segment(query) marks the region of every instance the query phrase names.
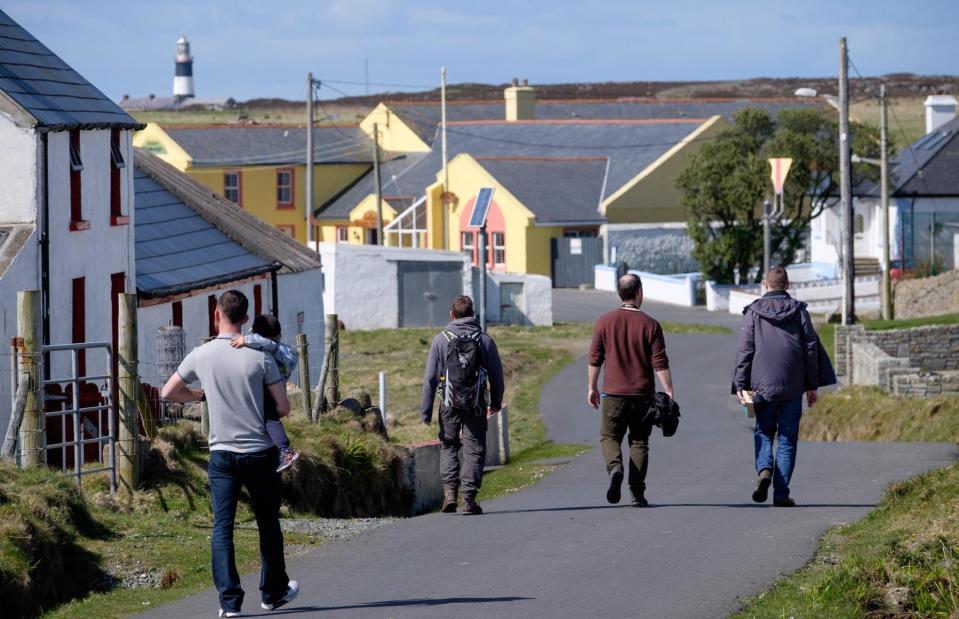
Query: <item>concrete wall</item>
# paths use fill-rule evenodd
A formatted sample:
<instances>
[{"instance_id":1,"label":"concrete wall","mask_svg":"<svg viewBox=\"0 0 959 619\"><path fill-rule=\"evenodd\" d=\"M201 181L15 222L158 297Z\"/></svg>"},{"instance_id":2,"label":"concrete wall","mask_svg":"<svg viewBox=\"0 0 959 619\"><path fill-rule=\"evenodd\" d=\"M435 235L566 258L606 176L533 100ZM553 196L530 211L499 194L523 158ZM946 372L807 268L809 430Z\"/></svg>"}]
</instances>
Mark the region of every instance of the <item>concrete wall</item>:
<instances>
[{"instance_id":1,"label":"concrete wall","mask_svg":"<svg viewBox=\"0 0 959 619\"><path fill-rule=\"evenodd\" d=\"M601 235L605 238L606 255L609 262L623 263L629 268L651 273L663 274L684 273L698 270L699 266L692 256L694 244L687 231L687 225L683 223L662 223L660 224L606 224L601 229Z\"/></svg>"},{"instance_id":2,"label":"concrete wall","mask_svg":"<svg viewBox=\"0 0 959 619\"><path fill-rule=\"evenodd\" d=\"M904 370L912 373L917 369L911 366L909 358L890 356L877 346L869 342L863 341L853 341L851 345L852 366L853 370L851 383L858 385L874 385L890 391L892 387L891 376L895 375L894 370Z\"/></svg>"},{"instance_id":3,"label":"concrete wall","mask_svg":"<svg viewBox=\"0 0 959 619\"><path fill-rule=\"evenodd\" d=\"M531 326L551 326L553 322L552 301L552 284L550 278L541 275L514 273L487 272L487 299L486 306L488 323L517 324ZM522 301L517 309L522 315L521 322L509 321L502 310L509 301L504 295L501 284L514 283L522 286ZM478 304L480 269L472 267L472 294Z\"/></svg>"},{"instance_id":4,"label":"concrete wall","mask_svg":"<svg viewBox=\"0 0 959 619\"><path fill-rule=\"evenodd\" d=\"M309 345L309 365L311 382L315 383L319 378L324 352L323 344L325 335L325 310L323 302L323 292L324 272L317 268L305 272L281 274L278 277L279 316L283 330L283 340L292 347L296 345L295 336L300 333L306 334ZM272 304L269 296L263 296L264 307L268 307ZM297 372L293 378L295 384L299 384L299 377ZM266 295L268 288L263 288Z\"/></svg>"},{"instance_id":5,"label":"concrete wall","mask_svg":"<svg viewBox=\"0 0 959 619\"><path fill-rule=\"evenodd\" d=\"M699 274L691 273L668 276L631 270L630 273L637 275L642 279L644 295L645 300L656 301L690 307L696 305L696 281Z\"/></svg>"},{"instance_id":6,"label":"concrete wall","mask_svg":"<svg viewBox=\"0 0 959 619\"><path fill-rule=\"evenodd\" d=\"M934 277L912 280L904 280L897 283L894 290L894 297L895 317L901 319L925 317L954 313L959 313L959 271L953 270Z\"/></svg>"},{"instance_id":7,"label":"concrete wall","mask_svg":"<svg viewBox=\"0 0 959 619\"><path fill-rule=\"evenodd\" d=\"M395 248L367 245L320 243L320 251L325 273L323 295L323 302L326 313L336 313L348 329L364 330L386 328L397 328L399 324L399 287L397 271L397 261L416 261L442 263L458 263L463 270L463 291L472 289L469 262L469 258L462 253L422 249Z\"/></svg>"},{"instance_id":8,"label":"concrete wall","mask_svg":"<svg viewBox=\"0 0 959 619\"><path fill-rule=\"evenodd\" d=\"M810 281L790 283L789 292L791 296L806 303L811 313L827 313L839 310L842 298L842 282L838 279L822 279ZM879 291L880 281L878 277L860 277L855 280L854 285L856 296L856 308L860 311L867 309L878 309L880 304ZM740 314L745 306L762 296L761 286L757 284L749 286L741 286L731 290L728 310L731 314Z\"/></svg>"},{"instance_id":9,"label":"concrete wall","mask_svg":"<svg viewBox=\"0 0 959 619\"><path fill-rule=\"evenodd\" d=\"M618 271L615 267L604 265L595 265L594 270L594 287L596 290L609 291L617 291Z\"/></svg>"},{"instance_id":10,"label":"concrete wall","mask_svg":"<svg viewBox=\"0 0 959 619\"><path fill-rule=\"evenodd\" d=\"M37 215L38 169L39 139L33 131L18 127L6 114L0 113L0 191L0 220L4 223L33 223Z\"/></svg>"}]
</instances>

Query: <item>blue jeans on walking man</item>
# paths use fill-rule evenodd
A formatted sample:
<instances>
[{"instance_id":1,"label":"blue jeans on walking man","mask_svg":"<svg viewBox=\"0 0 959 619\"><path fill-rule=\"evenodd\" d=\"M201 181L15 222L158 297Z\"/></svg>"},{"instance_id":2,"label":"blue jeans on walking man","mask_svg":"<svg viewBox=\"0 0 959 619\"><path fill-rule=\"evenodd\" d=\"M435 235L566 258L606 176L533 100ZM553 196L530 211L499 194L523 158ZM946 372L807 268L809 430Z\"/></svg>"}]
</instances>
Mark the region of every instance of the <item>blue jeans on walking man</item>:
<instances>
[{"instance_id":1,"label":"blue jeans on walking man","mask_svg":"<svg viewBox=\"0 0 959 619\"><path fill-rule=\"evenodd\" d=\"M795 465L800 420L802 413L802 397L780 402L767 402L757 403L755 407L756 422L754 434L756 468L757 474L765 469L773 473L774 500L779 501L789 498L789 484ZM773 454L773 442L775 438L777 444L775 460Z\"/></svg>"},{"instance_id":2,"label":"blue jeans on walking man","mask_svg":"<svg viewBox=\"0 0 959 619\"><path fill-rule=\"evenodd\" d=\"M282 533L279 523L279 512L281 501L281 479L275 468L279 450L273 448L251 453L240 453L223 450L211 450L208 470L213 506L214 520L211 544L214 583L219 593L221 608L225 611L240 611L244 595L235 561L234 530L236 509L242 485L247 487L258 528L261 563L260 589L262 602L270 604L282 599L287 593L289 581L285 568Z\"/></svg>"}]
</instances>

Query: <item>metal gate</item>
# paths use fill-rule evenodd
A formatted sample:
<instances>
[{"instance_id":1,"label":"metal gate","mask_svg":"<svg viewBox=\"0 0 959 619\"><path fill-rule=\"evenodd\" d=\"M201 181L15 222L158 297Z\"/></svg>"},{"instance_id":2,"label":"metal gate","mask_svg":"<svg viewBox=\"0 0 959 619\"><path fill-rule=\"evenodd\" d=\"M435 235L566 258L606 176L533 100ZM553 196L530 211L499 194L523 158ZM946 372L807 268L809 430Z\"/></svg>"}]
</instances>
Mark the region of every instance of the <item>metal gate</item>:
<instances>
[{"instance_id":1,"label":"metal gate","mask_svg":"<svg viewBox=\"0 0 959 619\"><path fill-rule=\"evenodd\" d=\"M399 261L397 265L399 305L399 323L400 327L435 326L447 324L448 309L453 299L462 293L463 283L462 263L455 263L412 261Z\"/></svg>"},{"instance_id":2,"label":"metal gate","mask_svg":"<svg viewBox=\"0 0 959 619\"><path fill-rule=\"evenodd\" d=\"M110 343L96 342L42 346L43 358L51 360L45 374L52 372L53 356L68 353L70 357L69 375L65 377L45 377L43 384L47 440L53 437L54 441L44 445L44 459L46 464L62 469L65 473L74 475L79 486L82 475L109 472L111 494L116 491L115 417L114 406L113 351ZM87 351L105 350L107 375L80 375L81 355L85 358ZM102 465L86 468L86 464L94 462ZM104 458L104 445L108 446L108 456Z\"/></svg>"},{"instance_id":3,"label":"metal gate","mask_svg":"<svg viewBox=\"0 0 959 619\"><path fill-rule=\"evenodd\" d=\"M552 255L552 279L554 288L574 288L584 284L594 284L594 266L603 262L603 239L599 237L580 237L578 238L553 238L551 243Z\"/></svg>"}]
</instances>

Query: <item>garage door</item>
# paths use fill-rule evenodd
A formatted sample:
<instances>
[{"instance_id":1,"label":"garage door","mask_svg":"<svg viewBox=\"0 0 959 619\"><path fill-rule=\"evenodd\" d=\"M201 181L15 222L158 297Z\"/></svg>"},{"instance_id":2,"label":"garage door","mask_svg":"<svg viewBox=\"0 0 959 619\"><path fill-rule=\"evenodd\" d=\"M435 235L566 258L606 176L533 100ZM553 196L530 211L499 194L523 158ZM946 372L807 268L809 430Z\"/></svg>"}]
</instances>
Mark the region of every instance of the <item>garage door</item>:
<instances>
[{"instance_id":1,"label":"garage door","mask_svg":"<svg viewBox=\"0 0 959 619\"><path fill-rule=\"evenodd\" d=\"M399 320L400 327L441 326L448 322L450 306L453 298L463 293L462 265L458 263L443 263L411 261L399 261L397 265L400 315Z\"/></svg>"}]
</instances>

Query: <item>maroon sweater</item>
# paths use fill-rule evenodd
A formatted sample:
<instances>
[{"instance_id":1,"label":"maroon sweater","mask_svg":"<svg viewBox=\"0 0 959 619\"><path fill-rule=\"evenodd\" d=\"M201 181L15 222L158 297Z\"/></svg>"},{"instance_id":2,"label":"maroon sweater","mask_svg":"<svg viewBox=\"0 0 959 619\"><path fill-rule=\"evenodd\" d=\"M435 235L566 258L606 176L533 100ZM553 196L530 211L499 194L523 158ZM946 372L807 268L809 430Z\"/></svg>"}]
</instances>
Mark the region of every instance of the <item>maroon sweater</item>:
<instances>
[{"instance_id":1,"label":"maroon sweater","mask_svg":"<svg viewBox=\"0 0 959 619\"><path fill-rule=\"evenodd\" d=\"M655 394L655 371L669 368L663 332L659 323L644 312L620 308L603 314L596 323L589 355L589 365L596 367L605 366L602 393L627 396L636 395L650 396Z\"/></svg>"}]
</instances>

